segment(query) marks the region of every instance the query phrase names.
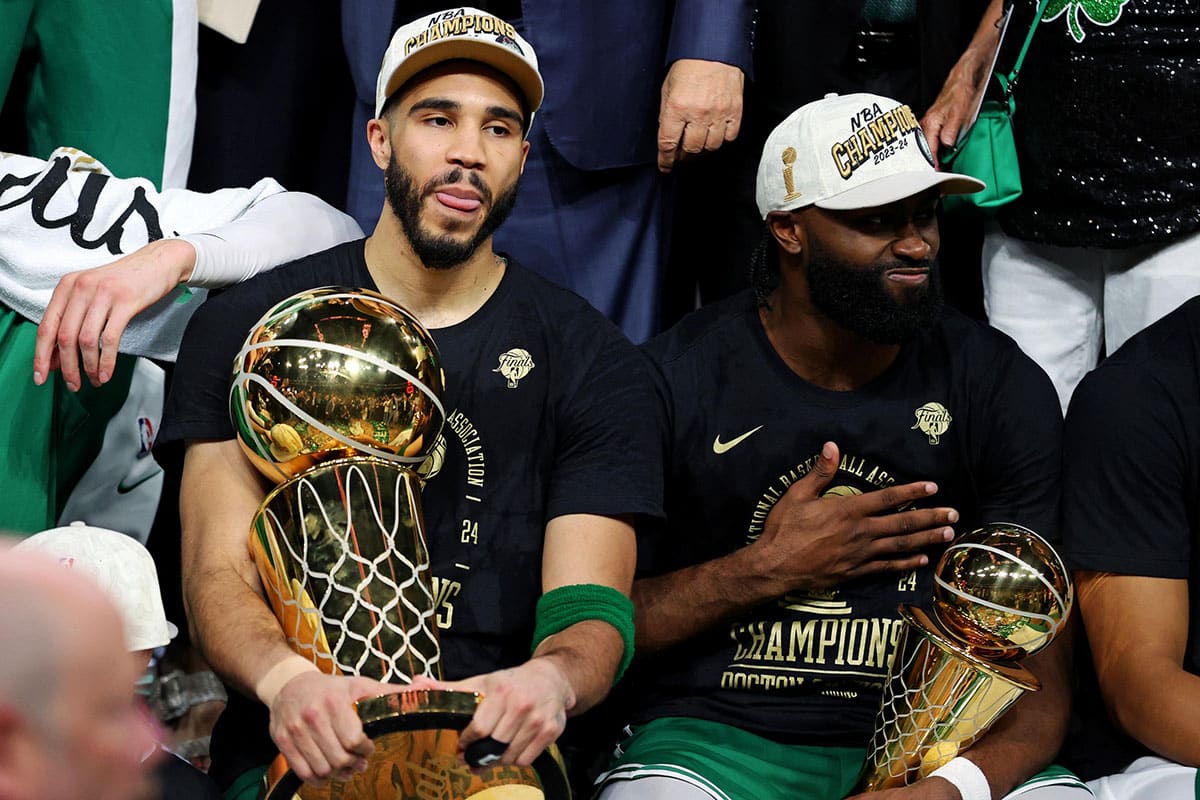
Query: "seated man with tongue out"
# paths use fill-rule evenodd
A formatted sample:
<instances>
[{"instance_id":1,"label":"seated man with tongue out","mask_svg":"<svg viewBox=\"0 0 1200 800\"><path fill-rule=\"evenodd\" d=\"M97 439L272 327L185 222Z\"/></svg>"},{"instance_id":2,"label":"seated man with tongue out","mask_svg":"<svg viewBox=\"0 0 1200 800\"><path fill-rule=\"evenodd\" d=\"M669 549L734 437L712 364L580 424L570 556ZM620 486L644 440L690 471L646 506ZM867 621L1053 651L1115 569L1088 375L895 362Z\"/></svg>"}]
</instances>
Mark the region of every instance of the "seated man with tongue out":
<instances>
[{"instance_id":1,"label":"seated man with tongue out","mask_svg":"<svg viewBox=\"0 0 1200 800\"><path fill-rule=\"evenodd\" d=\"M447 374L440 471L426 485L423 498L444 670L450 686L485 695L461 744L489 737L504 746L498 763L528 765L562 732L566 718L602 700L633 648L631 588L635 557L633 517L660 514L661 471L657 448L642 452L655 438L655 407L648 366L619 330L577 296L548 283L492 249L492 234L510 212L529 145L524 137L544 91L533 50L506 22L474 9L452 9L411 22L397 32L384 58L368 139L386 186L387 200L372 236L309 257L213 298L193 320L182 348L160 440L187 440L181 504L185 593L200 643L212 667L236 690L212 737L212 774L228 795L252 794L256 775L280 750L302 780L347 779L373 749L351 704L361 697L402 689L359 677L327 676L292 651L266 602L246 545L248 527L266 489L241 452L226 410L231 367L244 338L265 311L297 291L331 284L379 291L406 307L431 331ZM544 608L560 609L582 591L593 599L586 612L559 626L545 624Z\"/></svg>"}]
</instances>

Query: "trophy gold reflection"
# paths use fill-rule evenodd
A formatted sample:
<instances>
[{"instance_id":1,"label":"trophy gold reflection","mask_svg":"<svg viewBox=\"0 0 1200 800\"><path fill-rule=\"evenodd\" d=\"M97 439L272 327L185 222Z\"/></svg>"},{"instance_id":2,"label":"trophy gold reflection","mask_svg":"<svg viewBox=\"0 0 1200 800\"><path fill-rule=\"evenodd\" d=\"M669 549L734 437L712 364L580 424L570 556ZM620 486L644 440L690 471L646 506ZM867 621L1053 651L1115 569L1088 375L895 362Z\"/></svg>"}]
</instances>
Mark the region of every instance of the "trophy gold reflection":
<instances>
[{"instance_id":1,"label":"trophy gold reflection","mask_svg":"<svg viewBox=\"0 0 1200 800\"><path fill-rule=\"evenodd\" d=\"M270 605L292 649L329 675L360 675L386 682L409 683L415 676L442 678L430 569L420 502L420 470L444 423L442 365L432 338L414 317L390 299L373 292L329 287L302 292L277 304L253 328L236 360L229 407L242 449L258 470L278 485L262 503L252 523L248 544ZM366 771L349 780L316 787L301 784L281 756L269 771L267 800L330 798L515 798L570 797L561 763L552 748L532 768L499 767L470 771L458 756L458 734L469 722L481 697L469 692L418 690L360 700L356 709L376 747Z\"/></svg>"},{"instance_id":2,"label":"trophy gold reflection","mask_svg":"<svg viewBox=\"0 0 1200 800\"><path fill-rule=\"evenodd\" d=\"M905 604L898 609L906 624L886 683L860 790L873 791L907 785L926 776L980 739L997 719L1024 693L1041 689L1039 681L1019 660L1045 647L1061 629L1073 604L1073 587L1062 559L1039 535L1018 525L996 522L961 537L945 551L935 570L933 614Z\"/></svg>"}]
</instances>

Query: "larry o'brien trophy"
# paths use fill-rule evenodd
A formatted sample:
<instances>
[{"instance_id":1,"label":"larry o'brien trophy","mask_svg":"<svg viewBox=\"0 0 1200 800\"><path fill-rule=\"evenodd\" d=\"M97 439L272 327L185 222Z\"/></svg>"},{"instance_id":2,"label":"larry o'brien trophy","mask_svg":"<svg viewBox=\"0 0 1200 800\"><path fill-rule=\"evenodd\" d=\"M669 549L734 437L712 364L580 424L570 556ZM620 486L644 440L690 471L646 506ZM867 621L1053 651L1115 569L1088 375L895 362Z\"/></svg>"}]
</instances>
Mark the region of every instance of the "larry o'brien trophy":
<instances>
[{"instance_id":1,"label":"larry o'brien trophy","mask_svg":"<svg viewBox=\"0 0 1200 800\"><path fill-rule=\"evenodd\" d=\"M905 623L885 688L859 789L869 791L900 787L921 779L971 746L1025 692L1041 690L1040 681L1018 661L1048 645L1066 621L1073 603L1073 587L1062 559L1044 539L1018 524L992 523L959 538L946 550L935 569L933 614L904 604L898 610Z\"/></svg>"},{"instance_id":2,"label":"larry o'brien trophy","mask_svg":"<svg viewBox=\"0 0 1200 800\"><path fill-rule=\"evenodd\" d=\"M241 447L257 469L278 485L261 504L250 529L249 546L268 600L292 649L328 674L353 674L393 683L409 683L415 676L442 678L434 600L421 511L419 469L444 425L443 369L430 334L405 309L376 292L329 287L299 293L277 304L254 326L235 362L229 407ZM556 749L543 754L532 768L496 767L470 771L457 755L459 733L468 724L481 697L471 692L415 690L360 700L356 709L376 747L366 771L345 782L333 781L321 788L301 784L281 755L268 773L267 800L342 798L357 800L570 797Z\"/></svg>"}]
</instances>

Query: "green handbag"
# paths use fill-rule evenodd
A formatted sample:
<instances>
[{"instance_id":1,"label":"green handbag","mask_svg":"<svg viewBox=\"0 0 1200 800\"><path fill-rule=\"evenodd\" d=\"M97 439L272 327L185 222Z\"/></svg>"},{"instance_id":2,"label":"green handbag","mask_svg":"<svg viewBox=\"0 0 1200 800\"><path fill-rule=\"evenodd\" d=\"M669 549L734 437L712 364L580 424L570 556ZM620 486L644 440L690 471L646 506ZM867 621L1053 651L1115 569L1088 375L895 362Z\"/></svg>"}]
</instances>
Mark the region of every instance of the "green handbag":
<instances>
[{"instance_id":1,"label":"green handbag","mask_svg":"<svg viewBox=\"0 0 1200 800\"><path fill-rule=\"evenodd\" d=\"M984 189L973 194L951 195L944 198L943 205L948 212L991 213L1021 196L1022 188L1013 124L1016 108L1013 92L1021 65L1049 0L1042 1L1011 72L1007 76L1000 73L993 74L1002 88L1002 99L984 101L974 122L953 148L941 153L940 162L951 171L975 177L987 184Z\"/></svg>"}]
</instances>

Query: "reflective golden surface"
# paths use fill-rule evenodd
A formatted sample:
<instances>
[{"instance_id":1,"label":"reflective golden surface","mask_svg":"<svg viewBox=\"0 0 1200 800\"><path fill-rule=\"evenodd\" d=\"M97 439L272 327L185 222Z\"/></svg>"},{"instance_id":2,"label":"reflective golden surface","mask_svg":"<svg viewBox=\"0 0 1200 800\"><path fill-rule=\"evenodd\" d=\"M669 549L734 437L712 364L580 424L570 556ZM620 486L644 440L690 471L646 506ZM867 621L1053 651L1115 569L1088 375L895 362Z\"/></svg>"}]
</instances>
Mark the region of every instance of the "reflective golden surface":
<instances>
[{"instance_id":1,"label":"reflective golden surface","mask_svg":"<svg viewBox=\"0 0 1200 800\"><path fill-rule=\"evenodd\" d=\"M376 722L398 715L442 713L452 715L463 715L467 718L471 717L482 698L480 694L472 692L431 690L410 690L401 693L382 695L362 699L355 704L358 715L365 725Z\"/></svg>"},{"instance_id":2,"label":"reflective golden surface","mask_svg":"<svg viewBox=\"0 0 1200 800\"><path fill-rule=\"evenodd\" d=\"M1061 629L1073 605L1073 586L1064 563L1052 547L1034 532L1015 524L995 523L959 537L946 550L934 571L934 602L932 616L915 607L901 606L900 614L905 623L903 637L889 672L860 789L870 791L899 787L919 780L976 742L1023 692L1040 690L1040 682L1016 661L1046 646Z\"/></svg>"},{"instance_id":3,"label":"reflective golden surface","mask_svg":"<svg viewBox=\"0 0 1200 800\"><path fill-rule=\"evenodd\" d=\"M249 547L269 602L292 649L329 674L354 674L396 683L418 675L441 677L429 564L419 500L420 482L413 471L379 459L360 457L327 462L279 486L265 498L252 523Z\"/></svg>"},{"instance_id":4,"label":"reflective golden surface","mask_svg":"<svg viewBox=\"0 0 1200 800\"><path fill-rule=\"evenodd\" d=\"M235 365L229 406L243 451L263 474L280 485L265 498L253 521L248 544L268 600L292 649L327 673L361 675L401 684L418 675L442 677L417 468L437 471L436 456L424 465L444 422L442 366L434 343L416 319L386 297L366 291L326 288L300 293L274 307L251 332ZM270 800L345 798L388 800L395 798L505 800L570 797L563 763L552 746L531 768L492 767L471 771L458 753L459 731L468 724L481 697L475 693L418 690L364 699L356 707L376 748L363 774L321 787L301 786L281 756L273 766L263 791Z\"/></svg>"},{"instance_id":5,"label":"reflective golden surface","mask_svg":"<svg viewBox=\"0 0 1200 800\"><path fill-rule=\"evenodd\" d=\"M958 644L951 635L920 609L902 605L899 612L906 625L885 689L861 790L874 791L903 786L917 781L976 742L1023 693L1040 689L1040 682L1024 667L1013 661L989 661L981 658L968 647Z\"/></svg>"},{"instance_id":6,"label":"reflective golden surface","mask_svg":"<svg viewBox=\"0 0 1200 800\"><path fill-rule=\"evenodd\" d=\"M417 468L437 438L446 415L441 403L444 379L440 358L431 336L411 314L388 298L370 291L327 287L301 292L275 305L252 330L235 362L229 410L241 445L253 464L272 481L279 483L325 460L356 455L373 456Z\"/></svg>"},{"instance_id":7,"label":"reflective golden surface","mask_svg":"<svg viewBox=\"0 0 1200 800\"><path fill-rule=\"evenodd\" d=\"M985 526L959 538L946 550L935 571L934 612L940 622L961 640L983 650L995 650L1009 658L1036 652L1049 643L1065 621L1073 604L1073 586L1067 569L1060 556L1046 541L1032 531L1015 524L998 523Z\"/></svg>"},{"instance_id":8,"label":"reflective golden surface","mask_svg":"<svg viewBox=\"0 0 1200 800\"><path fill-rule=\"evenodd\" d=\"M403 798L426 800L455 800L472 797L478 800L539 800L544 797L569 799L564 762L553 744L536 764L537 770L527 767L492 767L470 770L458 752L459 729L467 725L481 697L478 693L418 690L363 699L355 705L376 746L365 771L344 782L333 781L322 787L304 785L296 789L288 788L288 766L282 757L276 759L266 777L270 789L266 800L333 800L369 800Z\"/></svg>"}]
</instances>

